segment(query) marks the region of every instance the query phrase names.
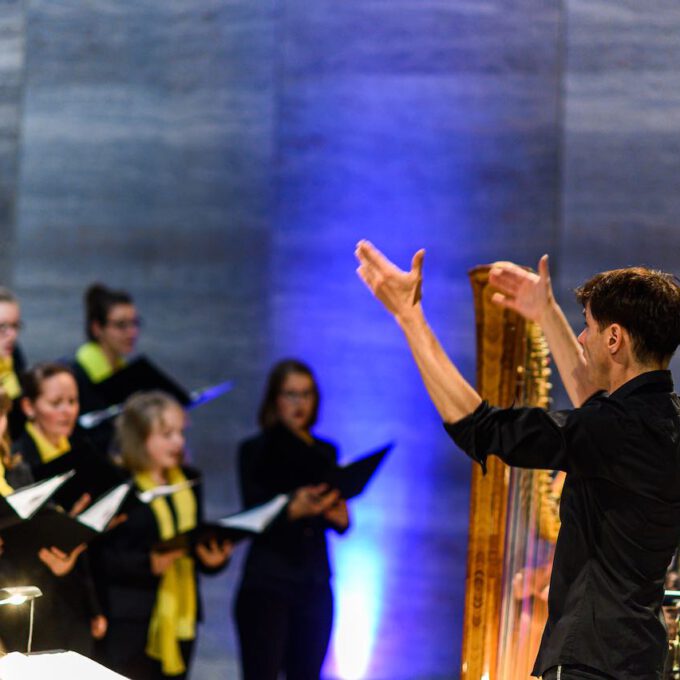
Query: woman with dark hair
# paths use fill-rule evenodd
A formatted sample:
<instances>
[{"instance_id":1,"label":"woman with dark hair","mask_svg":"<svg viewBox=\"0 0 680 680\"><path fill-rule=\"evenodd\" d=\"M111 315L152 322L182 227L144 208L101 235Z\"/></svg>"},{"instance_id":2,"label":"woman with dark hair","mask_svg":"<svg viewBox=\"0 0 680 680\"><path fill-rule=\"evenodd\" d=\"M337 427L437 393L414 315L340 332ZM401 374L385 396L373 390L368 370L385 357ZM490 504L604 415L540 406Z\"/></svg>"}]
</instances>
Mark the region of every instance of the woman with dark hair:
<instances>
[{"instance_id":1,"label":"woman with dark hair","mask_svg":"<svg viewBox=\"0 0 680 680\"><path fill-rule=\"evenodd\" d=\"M111 289L99 283L94 283L85 291L85 333L88 341L76 351L76 362L84 371L91 382L96 383L103 381L126 364L126 359L134 350L141 322L131 295L125 291Z\"/></svg>"},{"instance_id":2,"label":"woman with dark hair","mask_svg":"<svg viewBox=\"0 0 680 680\"><path fill-rule=\"evenodd\" d=\"M78 432L75 427L79 411L79 392L73 372L65 365L53 362L43 362L35 365L21 376L22 396L19 402L26 418L25 430L14 442L11 450L21 455L37 482L73 469L78 474L55 494L55 501L68 510L81 498L84 491L93 500L124 479L126 474L90 443L89 439Z\"/></svg>"},{"instance_id":3,"label":"woman with dark hair","mask_svg":"<svg viewBox=\"0 0 680 680\"><path fill-rule=\"evenodd\" d=\"M106 534L97 549L96 566L104 584L105 606L109 620L109 630L103 642L103 663L123 675L138 680L157 680L170 677L181 679L187 675L201 613L196 572L215 573L227 565L233 545L226 541L220 544L213 540L190 547L159 548L159 543L168 541L199 526L202 519L202 496L199 471L183 465L185 416L184 410L173 398L161 391L137 393L128 399L115 425L123 463L130 472L139 491L148 491L160 486L196 482L194 486L185 485L167 497L157 497L148 504L140 504L129 511L127 521Z\"/></svg>"},{"instance_id":4,"label":"woman with dark hair","mask_svg":"<svg viewBox=\"0 0 680 680\"><path fill-rule=\"evenodd\" d=\"M111 289L99 283L95 283L87 288L84 298L85 316L85 333L87 341L76 350L73 371L78 385L83 413L102 410L111 405L96 386L127 365L127 358L134 352L141 325L141 321L131 295L127 291ZM113 422L105 419L101 424L87 432L96 447L106 453L109 449L113 436Z\"/></svg>"},{"instance_id":5,"label":"woman with dark hair","mask_svg":"<svg viewBox=\"0 0 680 680\"><path fill-rule=\"evenodd\" d=\"M333 614L333 600L330 582L331 574L325 532L329 527L342 534L350 526L346 502L322 481L336 465L337 451L334 445L313 435L312 429L316 422L320 403L319 389L311 369L299 360L289 359L277 363L271 371L259 413L260 434L243 442L239 450L240 483L244 504L249 507L268 501L277 494L292 492L292 498L287 507L267 530L253 540L246 561L235 607L244 680L276 680L283 671L287 680L318 680L330 638Z\"/></svg>"},{"instance_id":6,"label":"woman with dark hair","mask_svg":"<svg viewBox=\"0 0 680 680\"><path fill-rule=\"evenodd\" d=\"M53 500L66 509L72 511L87 502L88 496L82 497L83 490L89 490L89 498L93 498L123 479L123 475L85 440L73 432L79 409L77 385L71 371L63 365L55 363L42 363L34 366L22 375L20 405L27 419L24 432L12 445L13 456L22 460L21 466L11 463L6 477L14 488L74 469L77 474L53 496ZM94 650L94 640L102 637L106 629L106 623L95 592L87 554L81 555L86 546L81 545L68 555L48 545L35 556L27 556L20 550L16 554L9 549L2 559L10 562L14 571L42 589L44 596L36 605L37 615L34 650L69 649L91 657Z\"/></svg>"}]
</instances>

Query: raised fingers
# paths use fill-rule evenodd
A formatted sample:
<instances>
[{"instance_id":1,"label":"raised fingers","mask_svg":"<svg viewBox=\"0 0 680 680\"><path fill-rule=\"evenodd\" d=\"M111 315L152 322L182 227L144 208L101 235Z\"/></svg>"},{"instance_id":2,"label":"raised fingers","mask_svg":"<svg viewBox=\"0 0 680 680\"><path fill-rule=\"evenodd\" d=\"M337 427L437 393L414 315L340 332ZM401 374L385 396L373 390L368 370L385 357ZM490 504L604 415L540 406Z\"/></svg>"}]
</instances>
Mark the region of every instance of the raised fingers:
<instances>
[{"instance_id":1,"label":"raised fingers","mask_svg":"<svg viewBox=\"0 0 680 680\"><path fill-rule=\"evenodd\" d=\"M385 272L391 269L396 269L395 265L389 260L372 244L366 240L360 240L356 246L355 255L362 265L366 265L378 272Z\"/></svg>"},{"instance_id":2,"label":"raised fingers","mask_svg":"<svg viewBox=\"0 0 680 680\"><path fill-rule=\"evenodd\" d=\"M515 294L523 281L525 280L527 272L516 265L509 263L495 263L490 271L489 276L490 283L495 287L508 294Z\"/></svg>"}]
</instances>

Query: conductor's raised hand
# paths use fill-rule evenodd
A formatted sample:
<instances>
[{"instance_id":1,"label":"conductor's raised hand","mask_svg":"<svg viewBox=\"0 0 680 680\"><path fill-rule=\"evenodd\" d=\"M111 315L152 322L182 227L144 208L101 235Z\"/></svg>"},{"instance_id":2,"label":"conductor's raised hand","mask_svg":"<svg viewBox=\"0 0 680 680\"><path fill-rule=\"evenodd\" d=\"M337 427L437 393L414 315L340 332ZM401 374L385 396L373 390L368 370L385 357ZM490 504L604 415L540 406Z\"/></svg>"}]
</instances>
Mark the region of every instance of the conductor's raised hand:
<instances>
[{"instance_id":1,"label":"conductor's raised hand","mask_svg":"<svg viewBox=\"0 0 680 680\"><path fill-rule=\"evenodd\" d=\"M492 298L493 302L518 313L531 321L540 323L544 314L549 308L553 300L553 295L548 264L548 255L543 255L538 264L538 273L531 272L511 262L498 262L493 265L489 275L489 283L500 291L493 294Z\"/></svg>"},{"instance_id":2,"label":"conductor's raised hand","mask_svg":"<svg viewBox=\"0 0 680 680\"><path fill-rule=\"evenodd\" d=\"M400 269L389 260L376 248L369 241L363 240L357 244L355 254L360 264L356 272L376 298L380 300L388 311L396 316L402 316L409 313L420 301L422 294L422 270L425 251L421 249L413 255L410 271L406 272Z\"/></svg>"}]
</instances>

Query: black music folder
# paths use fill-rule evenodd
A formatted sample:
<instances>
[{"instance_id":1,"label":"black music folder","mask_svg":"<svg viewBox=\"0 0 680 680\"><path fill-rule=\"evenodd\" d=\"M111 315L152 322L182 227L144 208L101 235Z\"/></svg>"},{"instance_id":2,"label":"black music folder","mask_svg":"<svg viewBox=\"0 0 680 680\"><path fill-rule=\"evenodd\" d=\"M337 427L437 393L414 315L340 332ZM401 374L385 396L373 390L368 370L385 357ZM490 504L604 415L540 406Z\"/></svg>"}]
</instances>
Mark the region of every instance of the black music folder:
<instances>
[{"instance_id":1,"label":"black music folder","mask_svg":"<svg viewBox=\"0 0 680 680\"><path fill-rule=\"evenodd\" d=\"M349 500L361 494L387 455L394 448L394 443L390 443L361 457L350 463L336 468L324 479L331 487L339 490L342 498Z\"/></svg>"},{"instance_id":2,"label":"black music folder","mask_svg":"<svg viewBox=\"0 0 680 680\"><path fill-rule=\"evenodd\" d=\"M73 505L83 494L87 493L93 501L109 491L114 487L128 480L130 475L125 469L114 463L111 459L92 447L89 442L83 436L77 436L72 439L73 448L63 455L47 463L42 464L37 467L35 473L36 477L50 477L73 469L76 473L57 491L53 500L69 511Z\"/></svg>"},{"instance_id":3,"label":"black music folder","mask_svg":"<svg viewBox=\"0 0 680 680\"><path fill-rule=\"evenodd\" d=\"M72 470L26 486L4 497L0 496L0 530L26 522L38 512L58 489L62 487L76 473Z\"/></svg>"},{"instance_id":4,"label":"black music folder","mask_svg":"<svg viewBox=\"0 0 680 680\"><path fill-rule=\"evenodd\" d=\"M193 391L188 391L143 355L137 358L105 380L92 386L94 390L110 407L83 414L79 419L79 424L86 429L91 429L120 413L124 402L134 393L140 391L160 390L172 396L186 409L190 409L219 397L232 389L234 383L230 381Z\"/></svg>"},{"instance_id":5,"label":"black music folder","mask_svg":"<svg viewBox=\"0 0 680 680\"><path fill-rule=\"evenodd\" d=\"M236 542L263 532L285 508L291 497L287 494L279 494L268 502L214 521L204 522L199 526L192 530L156 544L154 550L162 552L178 549L189 549L197 543L208 543L212 538L220 542L226 540Z\"/></svg>"},{"instance_id":6,"label":"black music folder","mask_svg":"<svg viewBox=\"0 0 680 680\"><path fill-rule=\"evenodd\" d=\"M66 553L70 552L82 543L88 543L106 531L110 522L119 511L132 487L131 483L127 482L119 485L110 491L74 518L56 506L44 506L30 519L20 524L10 527L2 532L2 537L9 553L13 554L17 552L35 554L42 548L56 547Z\"/></svg>"}]
</instances>

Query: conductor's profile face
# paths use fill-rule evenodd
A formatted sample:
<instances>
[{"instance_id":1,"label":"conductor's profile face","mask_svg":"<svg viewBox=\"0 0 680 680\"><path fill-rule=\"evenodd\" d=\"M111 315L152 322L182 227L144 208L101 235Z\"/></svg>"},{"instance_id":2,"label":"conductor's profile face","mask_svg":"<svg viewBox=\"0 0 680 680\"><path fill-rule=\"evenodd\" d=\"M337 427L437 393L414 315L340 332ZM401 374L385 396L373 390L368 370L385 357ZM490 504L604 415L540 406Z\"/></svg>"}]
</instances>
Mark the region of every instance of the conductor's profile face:
<instances>
[{"instance_id":1,"label":"conductor's profile face","mask_svg":"<svg viewBox=\"0 0 680 680\"><path fill-rule=\"evenodd\" d=\"M276 402L278 421L295 433L308 432L316 404L316 393L313 380L309 375L300 373L290 373L286 377L281 386Z\"/></svg>"},{"instance_id":2,"label":"conductor's profile face","mask_svg":"<svg viewBox=\"0 0 680 680\"><path fill-rule=\"evenodd\" d=\"M608 338L607 329L600 329L598 322L592 317L589 304L584 310L584 327L578 337L578 341L583 349L583 353L590 377L598 384L606 385L606 379L609 353L607 348L608 342Z\"/></svg>"}]
</instances>

